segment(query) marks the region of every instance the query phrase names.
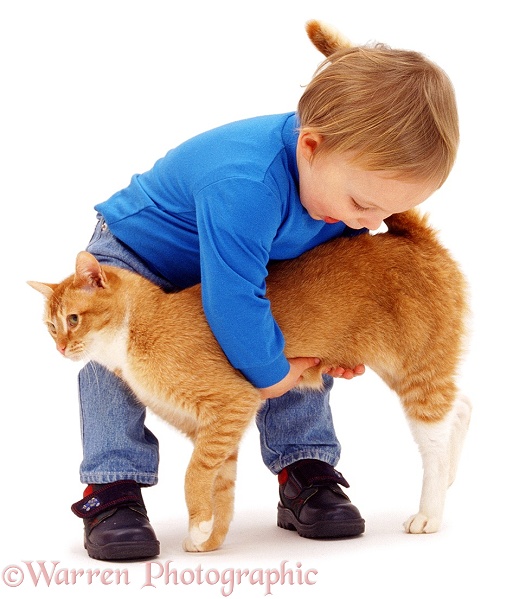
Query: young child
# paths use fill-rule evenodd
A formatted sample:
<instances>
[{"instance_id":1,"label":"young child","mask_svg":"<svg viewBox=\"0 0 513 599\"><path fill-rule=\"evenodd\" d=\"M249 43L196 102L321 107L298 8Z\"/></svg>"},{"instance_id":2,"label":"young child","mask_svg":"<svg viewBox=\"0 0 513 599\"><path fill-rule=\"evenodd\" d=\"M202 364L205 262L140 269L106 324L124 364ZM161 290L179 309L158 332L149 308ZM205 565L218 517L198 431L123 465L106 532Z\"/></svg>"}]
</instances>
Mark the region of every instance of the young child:
<instances>
[{"instance_id":1,"label":"young child","mask_svg":"<svg viewBox=\"0 0 513 599\"><path fill-rule=\"evenodd\" d=\"M378 228L385 216L419 205L443 184L452 167L458 143L457 111L452 87L444 72L418 53L377 47L350 47L336 38L326 43L328 60L320 67L299 102L297 112L259 117L226 125L193 138L169 152L147 172L133 177L128 187L97 206L99 223L87 249L102 262L134 270L172 292L201 282L204 307L208 322L231 364L252 382L266 401L258 415L263 461L279 480L278 524L289 527L292 520L299 535L315 538L355 536L364 532L364 519L339 486L349 486L334 468L340 458L340 446L335 434L329 406L329 393L334 375L349 378L364 371L363 365L347 369L345 364L327 374L323 392L293 390L304 370L315 363L315 356L287 360L283 353L284 341L264 292L268 261L290 259L331 238ZM80 471L81 481L88 485L83 497L91 500L99 486L118 481L133 481L110 488L115 506L85 522L85 544L90 556L99 559L143 559L159 554L159 543L147 517L139 487L157 484L158 441L144 425L145 412L120 379L97 365L87 364L79 376L84 456ZM191 369L201 369L201 364L191 364Z\"/></svg>"}]
</instances>

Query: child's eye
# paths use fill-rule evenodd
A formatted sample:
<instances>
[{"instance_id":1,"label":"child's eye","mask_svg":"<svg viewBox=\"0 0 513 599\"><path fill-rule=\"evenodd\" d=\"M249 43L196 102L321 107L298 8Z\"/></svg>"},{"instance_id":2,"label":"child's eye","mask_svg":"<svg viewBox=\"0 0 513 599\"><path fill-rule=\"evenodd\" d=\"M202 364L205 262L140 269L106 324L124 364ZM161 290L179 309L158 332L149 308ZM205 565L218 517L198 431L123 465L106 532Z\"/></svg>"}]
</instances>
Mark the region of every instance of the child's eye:
<instances>
[{"instance_id":1,"label":"child's eye","mask_svg":"<svg viewBox=\"0 0 513 599\"><path fill-rule=\"evenodd\" d=\"M354 208L359 211L364 211L368 209L366 208L365 208L360 205L352 198L351 199L352 203Z\"/></svg>"}]
</instances>

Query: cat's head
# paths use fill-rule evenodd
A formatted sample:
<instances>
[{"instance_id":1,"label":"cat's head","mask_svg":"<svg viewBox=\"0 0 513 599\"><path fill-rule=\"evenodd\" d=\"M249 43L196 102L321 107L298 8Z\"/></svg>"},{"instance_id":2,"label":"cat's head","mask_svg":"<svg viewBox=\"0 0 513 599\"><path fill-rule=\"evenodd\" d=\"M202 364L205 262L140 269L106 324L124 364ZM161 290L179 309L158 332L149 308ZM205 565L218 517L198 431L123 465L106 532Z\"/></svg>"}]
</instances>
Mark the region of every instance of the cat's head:
<instances>
[{"instance_id":1,"label":"cat's head","mask_svg":"<svg viewBox=\"0 0 513 599\"><path fill-rule=\"evenodd\" d=\"M65 357L75 361L94 359L94 346L98 339L100 331L104 331L111 319L114 312L112 304L113 290L112 291L113 276L109 274L109 281L104 270L93 256L86 252L80 252L77 257L75 274L56 284L52 284L29 281L29 285L44 295L46 299L45 305L44 320L50 334L55 341L57 350Z\"/></svg>"}]
</instances>

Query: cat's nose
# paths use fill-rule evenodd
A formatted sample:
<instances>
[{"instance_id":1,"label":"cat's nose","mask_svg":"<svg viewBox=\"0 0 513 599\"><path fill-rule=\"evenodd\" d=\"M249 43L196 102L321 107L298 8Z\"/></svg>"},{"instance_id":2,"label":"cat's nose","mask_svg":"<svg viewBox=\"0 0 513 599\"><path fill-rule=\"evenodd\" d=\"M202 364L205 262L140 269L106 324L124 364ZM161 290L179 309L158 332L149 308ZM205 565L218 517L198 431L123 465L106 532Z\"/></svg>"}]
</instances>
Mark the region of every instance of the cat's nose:
<instances>
[{"instance_id":1,"label":"cat's nose","mask_svg":"<svg viewBox=\"0 0 513 599\"><path fill-rule=\"evenodd\" d=\"M66 345L64 344L57 344L57 348L59 352L63 355L65 355L66 347Z\"/></svg>"}]
</instances>

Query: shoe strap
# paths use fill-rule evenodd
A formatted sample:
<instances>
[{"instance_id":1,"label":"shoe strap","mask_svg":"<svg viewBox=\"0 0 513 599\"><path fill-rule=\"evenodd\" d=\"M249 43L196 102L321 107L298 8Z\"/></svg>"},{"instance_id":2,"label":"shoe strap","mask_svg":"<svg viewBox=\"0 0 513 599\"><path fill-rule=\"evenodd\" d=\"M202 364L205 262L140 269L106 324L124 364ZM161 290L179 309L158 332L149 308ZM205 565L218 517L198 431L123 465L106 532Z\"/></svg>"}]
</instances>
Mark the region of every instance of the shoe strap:
<instances>
[{"instance_id":1,"label":"shoe strap","mask_svg":"<svg viewBox=\"0 0 513 599\"><path fill-rule=\"evenodd\" d=\"M336 470L330 465L319 460L307 459L296 463L292 468L287 468L290 477L294 478L297 484L302 488L325 486L335 483L341 485L346 488L349 488L349 484L339 471Z\"/></svg>"},{"instance_id":2,"label":"shoe strap","mask_svg":"<svg viewBox=\"0 0 513 599\"><path fill-rule=\"evenodd\" d=\"M145 508L139 484L132 480L122 480L104 485L99 489L90 493L72 505L71 509L74 514L80 518L90 519L95 517L100 513L117 506L130 504L139 506Z\"/></svg>"}]
</instances>

